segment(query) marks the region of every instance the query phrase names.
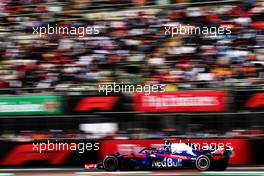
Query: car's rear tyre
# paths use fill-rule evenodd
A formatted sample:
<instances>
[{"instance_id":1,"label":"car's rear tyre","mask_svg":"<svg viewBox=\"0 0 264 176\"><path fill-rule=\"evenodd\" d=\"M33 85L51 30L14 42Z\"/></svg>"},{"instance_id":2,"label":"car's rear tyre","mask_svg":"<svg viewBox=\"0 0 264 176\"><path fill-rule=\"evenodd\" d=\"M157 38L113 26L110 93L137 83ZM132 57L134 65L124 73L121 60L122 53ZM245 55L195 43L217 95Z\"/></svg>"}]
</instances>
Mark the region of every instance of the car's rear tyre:
<instances>
[{"instance_id":1,"label":"car's rear tyre","mask_svg":"<svg viewBox=\"0 0 264 176\"><path fill-rule=\"evenodd\" d=\"M196 160L195 164L197 169L200 171L206 171L210 170L211 166L211 160L208 156L204 155L200 155L202 156L199 156Z\"/></svg>"},{"instance_id":2,"label":"car's rear tyre","mask_svg":"<svg viewBox=\"0 0 264 176\"><path fill-rule=\"evenodd\" d=\"M118 168L118 158L116 156L110 155L111 156L106 156L104 160L103 161L103 166L106 171L116 171Z\"/></svg>"}]
</instances>

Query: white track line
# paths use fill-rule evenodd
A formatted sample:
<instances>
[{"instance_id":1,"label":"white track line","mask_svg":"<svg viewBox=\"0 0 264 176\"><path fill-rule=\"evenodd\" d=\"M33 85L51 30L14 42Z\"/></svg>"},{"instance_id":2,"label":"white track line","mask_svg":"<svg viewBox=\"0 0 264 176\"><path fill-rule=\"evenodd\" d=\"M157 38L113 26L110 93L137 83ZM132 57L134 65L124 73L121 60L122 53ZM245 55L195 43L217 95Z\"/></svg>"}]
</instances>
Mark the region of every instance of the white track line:
<instances>
[{"instance_id":1,"label":"white track line","mask_svg":"<svg viewBox=\"0 0 264 176\"><path fill-rule=\"evenodd\" d=\"M149 171L122 171L124 172L119 171L117 172L75 172L75 174L80 175L95 174L110 174L108 175L115 174L123 174L121 175L128 174L150 174L153 172Z\"/></svg>"}]
</instances>

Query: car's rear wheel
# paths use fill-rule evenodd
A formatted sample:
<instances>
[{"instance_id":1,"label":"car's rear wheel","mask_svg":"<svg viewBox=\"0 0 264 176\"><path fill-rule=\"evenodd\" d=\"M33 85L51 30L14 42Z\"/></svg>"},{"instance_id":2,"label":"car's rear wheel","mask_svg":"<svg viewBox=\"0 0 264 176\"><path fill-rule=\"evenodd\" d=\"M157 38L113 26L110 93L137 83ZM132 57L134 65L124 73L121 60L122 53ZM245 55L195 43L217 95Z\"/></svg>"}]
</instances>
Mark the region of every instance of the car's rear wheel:
<instances>
[{"instance_id":1,"label":"car's rear wheel","mask_svg":"<svg viewBox=\"0 0 264 176\"><path fill-rule=\"evenodd\" d=\"M104 160L103 161L103 166L105 170L110 171L116 171L118 168L118 160L116 156L110 155L112 156L106 156Z\"/></svg>"},{"instance_id":2,"label":"car's rear wheel","mask_svg":"<svg viewBox=\"0 0 264 176\"><path fill-rule=\"evenodd\" d=\"M208 156L204 155L199 156L196 160L195 165L196 163L196 168L200 171L206 171L210 170L211 166L211 160Z\"/></svg>"}]
</instances>

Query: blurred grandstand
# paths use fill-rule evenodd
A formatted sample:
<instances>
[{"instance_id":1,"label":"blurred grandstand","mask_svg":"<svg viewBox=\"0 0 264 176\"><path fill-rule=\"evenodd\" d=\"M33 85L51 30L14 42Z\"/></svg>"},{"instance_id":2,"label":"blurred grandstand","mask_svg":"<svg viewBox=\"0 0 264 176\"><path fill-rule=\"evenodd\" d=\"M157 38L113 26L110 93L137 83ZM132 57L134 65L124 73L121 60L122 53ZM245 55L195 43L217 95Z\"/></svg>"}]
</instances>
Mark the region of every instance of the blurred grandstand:
<instances>
[{"instance_id":1,"label":"blurred grandstand","mask_svg":"<svg viewBox=\"0 0 264 176\"><path fill-rule=\"evenodd\" d=\"M93 95L98 94L98 85L115 82L119 83L149 85L166 84L166 91L221 90L229 91L230 107L234 106L234 90L263 89L264 81L264 2L251 0L239 1L206 1L140 0L69 0L65 1L45 0L6 0L0 2L0 92L4 95ZM24 140L51 138L84 138L139 139L173 137L178 136L208 137L212 136L237 137L263 137L264 124L262 111L252 113L248 111L209 113L139 113L130 110L123 112L95 113L83 115L72 115L68 114L43 116L3 116L0 120L0 128L3 139ZM232 35L221 35L216 37L200 35L181 36L172 38L164 34L163 25L175 22L197 26L229 26L232 30ZM33 34L33 27L47 26L47 24L63 26L100 26L100 34L82 37L58 35L47 35L41 38ZM96 134L81 131L81 124L97 123L99 129L104 122L109 123L110 133Z\"/></svg>"}]
</instances>

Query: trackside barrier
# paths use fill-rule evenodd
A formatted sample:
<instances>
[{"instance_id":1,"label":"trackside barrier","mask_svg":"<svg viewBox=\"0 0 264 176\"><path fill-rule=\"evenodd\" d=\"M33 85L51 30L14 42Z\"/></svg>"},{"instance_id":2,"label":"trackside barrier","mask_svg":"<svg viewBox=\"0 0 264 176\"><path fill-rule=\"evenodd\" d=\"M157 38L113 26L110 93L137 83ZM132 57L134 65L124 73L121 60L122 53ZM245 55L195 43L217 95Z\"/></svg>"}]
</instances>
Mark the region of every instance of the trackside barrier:
<instances>
[{"instance_id":1,"label":"trackside barrier","mask_svg":"<svg viewBox=\"0 0 264 176\"><path fill-rule=\"evenodd\" d=\"M42 141L26 142L18 142L0 141L0 167L13 166L26 166L31 167L62 166L84 166L85 163L97 163L97 158L98 152L100 148L99 141L81 140L53 140L47 141L46 139Z\"/></svg>"}]
</instances>

